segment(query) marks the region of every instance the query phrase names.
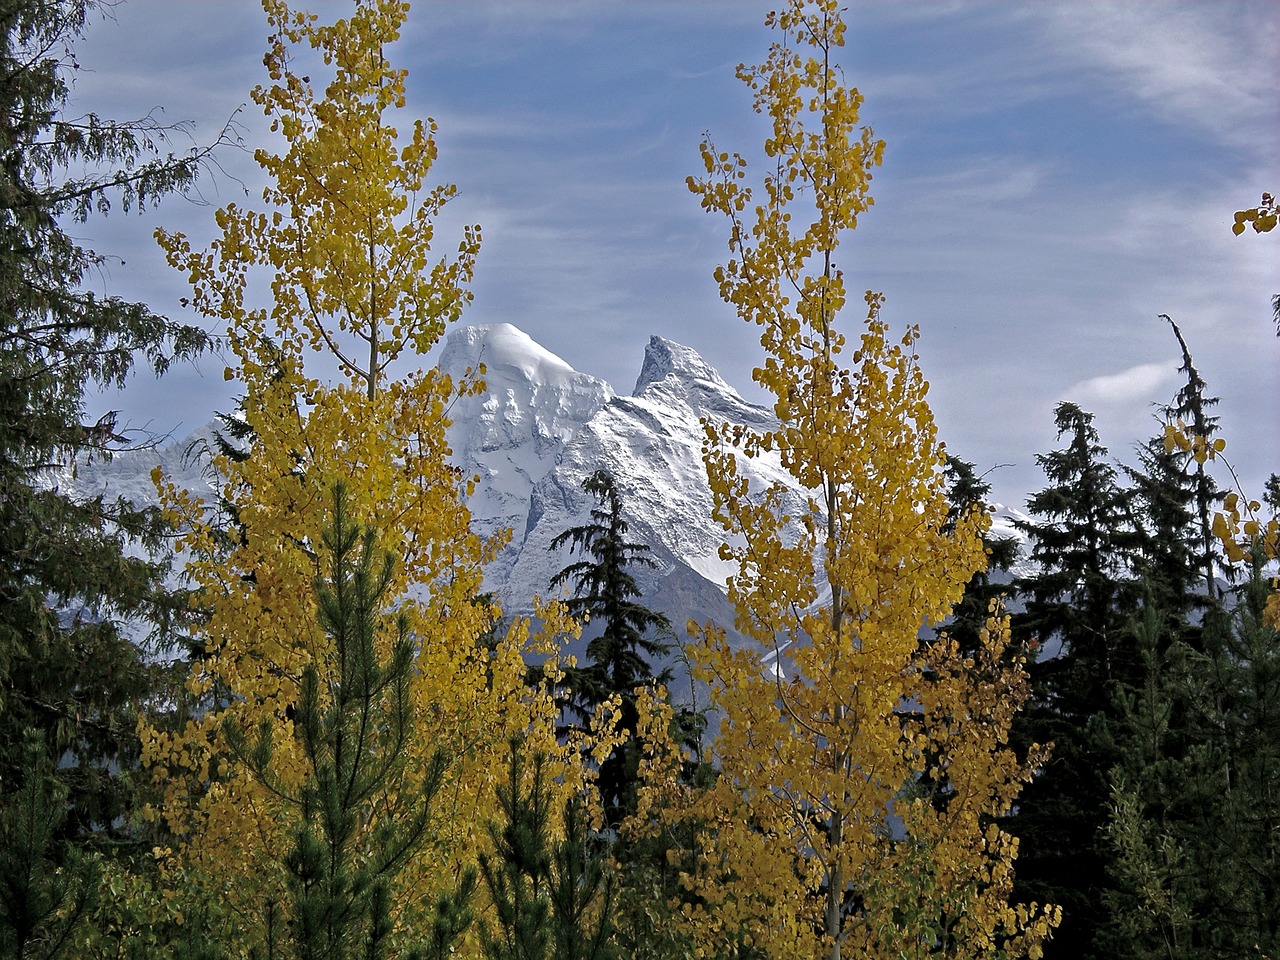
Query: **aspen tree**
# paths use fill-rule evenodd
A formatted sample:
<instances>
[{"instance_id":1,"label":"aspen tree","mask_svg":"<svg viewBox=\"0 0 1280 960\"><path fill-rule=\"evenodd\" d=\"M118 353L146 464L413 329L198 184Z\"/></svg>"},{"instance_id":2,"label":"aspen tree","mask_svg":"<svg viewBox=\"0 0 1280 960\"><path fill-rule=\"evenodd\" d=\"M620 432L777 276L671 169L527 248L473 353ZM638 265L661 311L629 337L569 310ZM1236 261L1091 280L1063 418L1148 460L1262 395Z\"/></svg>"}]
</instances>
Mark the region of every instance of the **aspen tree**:
<instances>
[{"instance_id":1,"label":"aspen tree","mask_svg":"<svg viewBox=\"0 0 1280 960\"><path fill-rule=\"evenodd\" d=\"M737 626L755 645L736 650L711 626L693 652L695 675L710 684L713 709L723 716L714 752L722 774L708 791L688 794L677 813L707 828L685 879L692 898L684 913L701 953L795 957L1036 956L1056 917L1052 908L1008 904L1016 843L993 823L1010 805L1042 752L1020 761L1004 742L1012 715L1027 694L1022 663L1005 653L1006 624L994 609L975 653L965 654L950 638L921 642L921 627L942 621L984 560L981 510L948 522L943 450L935 431L912 328L895 341L881 316L882 295L866 292L866 320L851 344L837 323L848 296L837 254L840 241L872 203L869 184L885 145L857 121L863 97L845 84L832 57L845 40L836 0L796 0L765 21L782 34L763 65L738 68L769 128L762 189L747 185L747 160L703 142L704 176L688 180L703 207L729 219L731 260L715 272L722 296L759 330L765 359L753 378L772 395L779 426L767 432L708 421L703 451L717 518L726 533L720 556L738 566L728 585ZM774 455L809 494L803 510L786 512L783 489L752 487L738 469L739 459Z\"/></svg>"},{"instance_id":2,"label":"aspen tree","mask_svg":"<svg viewBox=\"0 0 1280 960\"><path fill-rule=\"evenodd\" d=\"M500 545L474 535L461 497L471 484L448 463L446 433L450 402L481 383L455 383L420 359L464 308L480 240L479 227L465 227L453 255L432 259L435 219L456 188L424 186L437 151L433 121L413 120L401 131L390 122L405 105L405 74L386 59L410 6L396 0L360 0L349 17L328 26L278 0L262 0L271 32L265 62L270 81L252 91L284 148L254 154L268 177L263 213L232 204L216 212L217 238L202 252L180 233L157 233L170 263L191 281L191 303L202 315L225 323L233 358L225 376L243 386L243 416L252 440L246 458L223 451L213 458L223 498L240 528L228 547L206 505L157 476L171 512L189 526L181 544L206 618L199 635L208 656L193 666L187 688L209 707L176 730L144 729L146 759L166 793L152 812L177 838L161 856L191 884L201 882L232 933L252 944L268 904L285 901L279 853L287 848L292 812L278 795L298 792L309 767L295 724L303 675L335 669L334 645L316 617L314 583L331 490L342 483L350 522L377 532L371 550L397 557L385 594L405 620L414 645L409 697L418 732L399 771L407 784L423 783L437 748L451 760L433 807L432 829L441 854L411 861L395 879L392 918L402 930L427 916L417 908L451 887L485 843L482 826L494 814L493 785L502 775L507 741L516 734L548 755L559 788L574 789L581 779L575 751L556 745L551 698L524 685L527 625L518 621L495 649L479 642L492 625L493 605L479 604L483 565ZM266 720L276 732L267 776L237 760L224 739L229 723L252 732ZM376 831L379 812L371 808L360 826ZM383 632L377 655L390 657L392 638ZM336 365L340 375L331 383L321 375ZM321 95L312 78L329 77ZM410 371L393 377L397 359Z\"/></svg>"}]
</instances>

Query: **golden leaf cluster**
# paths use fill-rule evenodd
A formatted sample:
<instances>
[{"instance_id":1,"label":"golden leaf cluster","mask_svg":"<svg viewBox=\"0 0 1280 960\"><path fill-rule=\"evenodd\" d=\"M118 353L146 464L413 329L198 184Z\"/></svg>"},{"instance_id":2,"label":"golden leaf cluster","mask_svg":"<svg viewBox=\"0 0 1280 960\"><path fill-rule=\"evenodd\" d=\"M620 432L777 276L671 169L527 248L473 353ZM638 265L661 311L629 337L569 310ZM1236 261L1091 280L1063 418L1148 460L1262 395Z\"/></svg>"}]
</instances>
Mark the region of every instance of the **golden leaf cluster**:
<instances>
[{"instance_id":1,"label":"golden leaf cluster","mask_svg":"<svg viewBox=\"0 0 1280 960\"><path fill-rule=\"evenodd\" d=\"M1211 523L1211 532L1221 546L1228 562L1233 564L1250 563L1256 559L1275 560L1280 557L1280 517L1264 518L1261 513L1262 505L1259 501L1247 498L1239 492L1240 485L1230 464L1224 456L1226 444L1222 438L1210 439L1192 430L1181 420L1165 425L1163 441L1166 452L1178 450L1189 452L1198 463L1215 460L1224 464L1236 488L1224 496L1221 509L1215 511ZM1267 602L1264 620L1272 629L1280 629L1280 581Z\"/></svg>"},{"instance_id":2,"label":"golden leaf cluster","mask_svg":"<svg viewBox=\"0 0 1280 960\"><path fill-rule=\"evenodd\" d=\"M1233 233L1238 236L1245 232L1246 226L1251 226L1256 233L1268 232L1275 228L1280 217L1280 209L1274 196L1268 192L1263 192L1260 206L1235 212L1232 228Z\"/></svg>"}]
</instances>

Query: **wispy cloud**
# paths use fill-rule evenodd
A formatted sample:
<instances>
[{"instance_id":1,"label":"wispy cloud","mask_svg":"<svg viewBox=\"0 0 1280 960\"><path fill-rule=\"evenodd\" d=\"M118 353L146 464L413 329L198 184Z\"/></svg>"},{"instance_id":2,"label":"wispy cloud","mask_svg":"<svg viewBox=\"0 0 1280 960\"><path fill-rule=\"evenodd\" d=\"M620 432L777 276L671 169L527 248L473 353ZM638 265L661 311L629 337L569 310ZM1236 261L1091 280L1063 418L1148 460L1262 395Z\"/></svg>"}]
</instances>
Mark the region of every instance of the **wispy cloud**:
<instances>
[{"instance_id":1,"label":"wispy cloud","mask_svg":"<svg viewBox=\"0 0 1280 960\"><path fill-rule=\"evenodd\" d=\"M1212 135L1239 144L1273 143L1276 117L1275 80L1280 70L1280 22L1273 0L1224 0L1210 4L1171 0L1154 0L1140 4L1107 2L1027 4L1025 11L1050 37L1060 57L1076 61L1081 67L1104 71L1127 93L1167 120L1180 125L1194 124Z\"/></svg>"},{"instance_id":2,"label":"wispy cloud","mask_svg":"<svg viewBox=\"0 0 1280 960\"><path fill-rule=\"evenodd\" d=\"M1090 378L1077 383L1067 390L1067 396L1088 408L1157 400L1165 394L1177 375L1177 364L1163 363L1143 363L1116 373Z\"/></svg>"}]
</instances>

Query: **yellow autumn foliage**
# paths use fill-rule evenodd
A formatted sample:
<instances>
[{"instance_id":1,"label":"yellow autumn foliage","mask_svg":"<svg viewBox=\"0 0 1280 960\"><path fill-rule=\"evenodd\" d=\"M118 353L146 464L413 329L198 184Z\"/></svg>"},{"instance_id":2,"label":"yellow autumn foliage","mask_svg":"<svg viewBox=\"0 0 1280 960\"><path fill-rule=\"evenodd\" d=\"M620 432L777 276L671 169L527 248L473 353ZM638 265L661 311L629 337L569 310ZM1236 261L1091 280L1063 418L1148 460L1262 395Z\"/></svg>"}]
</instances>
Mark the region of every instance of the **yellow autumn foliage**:
<instances>
[{"instance_id":1,"label":"yellow autumn foliage","mask_svg":"<svg viewBox=\"0 0 1280 960\"><path fill-rule=\"evenodd\" d=\"M500 612L481 599L483 566L501 545L473 534L462 498L472 483L448 463L448 410L457 397L483 388L479 372L462 384L431 368L390 375L397 358L417 363L464 307L480 241L479 227L466 227L453 255L431 260L434 219L455 188L424 186L436 153L434 122L413 121L403 134L387 121L405 102L405 71L390 67L385 49L396 40L410 4L393 0L360 0L349 17L327 26L277 0L262 0L271 32L265 62L271 82L252 91L285 147L255 153L268 178L263 213L232 204L216 212L217 237L202 251L181 234L157 232L169 262L189 279L194 309L225 325L233 359L226 374L243 388L242 416L253 437L244 458L222 453L212 459L223 504L208 504L157 475L166 508L186 529L180 543L204 618L196 633L207 654L191 669L188 691L208 708L174 729L143 728L144 761L164 788L163 800L149 812L179 837L177 849L157 851L192 898L220 916L240 952L262 936L268 904L286 902L281 857L289 849L292 809L229 751L221 730L228 717L250 732L268 717L276 732L271 774L276 786L298 786L311 770L290 723L304 665L330 665L333 651L316 618L314 583L320 572L319 544L336 482L344 483L352 520L377 532L377 548L397 558L391 590L418 646L411 693L418 737L398 791L421 780L434 749L443 748L452 761L432 819L436 844L399 875L394 916L410 928L487 843L485 823L496 814L493 786L503 775L506 745L513 734L553 758L549 769L565 791L582 784L577 750L555 742L556 708L548 692L525 687L525 653L554 654L550 639L571 629L555 609L545 610L543 633L530 639L526 622L516 621L493 648L483 642ZM320 96L311 78L330 77ZM377 811L371 810L365 830L377 829Z\"/></svg>"},{"instance_id":2,"label":"yellow autumn foliage","mask_svg":"<svg viewBox=\"0 0 1280 960\"><path fill-rule=\"evenodd\" d=\"M1246 231L1246 225L1251 226L1256 233L1268 232L1274 229L1280 216L1280 209L1274 196L1268 192L1263 192L1260 206L1235 212L1233 220L1232 231L1237 237Z\"/></svg>"},{"instance_id":3,"label":"yellow autumn foliage","mask_svg":"<svg viewBox=\"0 0 1280 960\"><path fill-rule=\"evenodd\" d=\"M1020 760L1006 743L1011 717L1028 695L1023 662L1006 647L1007 623L995 609L977 651L963 651L950 639L922 641L922 627L943 621L985 559L981 536L988 520L976 511L949 525L943 463L912 328L895 340L880 315L882 296L866 292L866 321L850 342L836 325L849 294L835 256L841 239L871 204L870 181L885 146L858 122L862 96L844 84L833 57L845 38L836 0L794 0L766 21L782 34L763 65L738 69L770 127L762 187L748 185L746 160L703 142L705 176L688 181L704 208L730 220L730 261L715 272L722 296L759 330L765 358L754 379L773 396L779 427L765 432L707 421L704 459L725 541L720 557L737 565L727 589L737 612L735 627L754 643L737 649L710 625L689 655L721 719L712 754L722 770L704 792L679 785L675 755L654 748L644 762L650 790L640 814L702 825L701 841L684 868L690 900L682 917L702 957L746 952L775 958L1036 956L1058 916L1057 908L1009 904L1016 841L996 825L1045 753L1037 747ZM782 487L754 487L737 468L741 459L773 456L810 495L798 511ZM651 713L644 722L656 736L664 718Z\"/></svg>"},{"instance_id":4,"label":"yellow autumn foliage","mask_svg":"<svg viewBox=\"0 0 1280 960\"><path fill-rule=\"evenodd\" d=\"M1225 494L1220 508L1214 512L1209 530L1221 547L1228 564L1247 566L1256 560L1269 561L1280 559L1280 517L1264 518L1260 501L1243 497L1235 472L1225 455L1226 443L1222 438L1209 439L1180 420L1164 425L1163 442L1166 452L1177 450L1189 452L1199 464L1217 460L1225 467L1236 489ZM1280 579L1273 579L1272 592L1267 601L1263 618L1264 625L1280 631Z\"/></svg>"}]
</instances>

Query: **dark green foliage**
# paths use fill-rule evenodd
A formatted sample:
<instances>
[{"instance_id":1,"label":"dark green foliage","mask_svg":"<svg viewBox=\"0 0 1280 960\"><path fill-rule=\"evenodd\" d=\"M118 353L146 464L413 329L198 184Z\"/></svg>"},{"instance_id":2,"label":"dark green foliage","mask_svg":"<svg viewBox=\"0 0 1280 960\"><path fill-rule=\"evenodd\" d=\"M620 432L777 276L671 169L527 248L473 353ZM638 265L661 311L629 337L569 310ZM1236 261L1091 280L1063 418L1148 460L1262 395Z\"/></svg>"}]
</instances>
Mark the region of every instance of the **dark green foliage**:
<instances>
[{"instance_id":1,"label":"dark green foliage","mask_svg":"<svg viewBox=\"0 0 1280 960\"><path fill-rule=\"evenodd\" d=\"M1014 582L1026 610L1013 618L1015 640L1042 656L1030 665L1033 699L1015 721L1012 736L1016 745L1053 742L1053 753L1043 772L1021 794L1016 815L1007 824L1020 841L1015 899L1057 903L1063 907L1063 922L1046 948L1046 956L1080 958L1094 956L1096 932L1105 915L1103 894L1109 883L1100 831L1107 818L1109 796L1104 773L1116 760L1097 736L1095 724L1111 710L1119 685L1132 683L1140 668L1128 620L1137 608L1137 590L1128 571L1136 540L1125 497L1093 426L1091 415L1066 402L1055 411L1059 437L1068 440L1065 448L1037 457L1050 484L1027 501L1033 520L1018 525L1031 539L1031 553L1037 572Z\"/></svg>"},{"instance_id":2,"label":"dark green foliage","mask_svg":"<svg viewBox=\"0 0 1280 960\"><path fill-rule=\"evenodd\" d=\"M507 782L496 789L503 822L488 825L495 853L480 855L480 871L493 903L494 923L482 922L481 941L488 960L607 960L617 954L613 944L615 891L613 876L604 859L605 839L590 832L581 798L571 796L562 810L563 840L550 841L551 797L545 774L545 758L538 754L527 769L520 740L511 740Z\"/></svg>"},{"instance_id":3,"label":"dark green foliage","mask_svg":"<svg viewBox=\"0 0 1280 960\"><path fill-rule=\"evenodd\" d=\"M540 960L548 956L551 938L550 904L545 888L550 870L550 795L545 778L544 758L536 755L527 785L519 741L512 741L507 782L497 788L497 797L505 822L488 824L495 853L480 855L480 873L493 902L494 922L481 921L481 939L488 960Z\"/></svg>"},{"instance_id":4,"label":"dark green foliage","mask_svg":"<svg viewBox=\"0 0 1280 960\"><path fill-rule=\"evenodd\" d=\"M1192 612L1206 605L1204 555L1199 548L1200 532L1194 502L1196 485L1188 453L1180 450L1166 451L1162 435L1137 448L1138 466L1123 468L1131 486L1129 504L1131 521L1137 535L1132 558L1133 571L1149 595L1146 601L1183 625Z\"/></svg>"},{"instance_id":5,"label":"dark green foliage","mask_svg":"<svg viewBox=\"0 0 1280 960\"><path fill-rule=\"evenodd\" d=\"M52 958L68 955L71 935L92 904L96 889L96 871L92 858L61 838L66 812L66 788L54 777L44 737L34 731L28 731L20 746L25 761L16 788L0 792L0 956L19 958Z\"/></svg>"},{"instance_id":6,"label":"dark green foliage","mask_svg":"<svg viewBox=\"0 0 1280 960\"><path fill-rule=\"evenodd\" d=\"M1221 727L1225 762L1214 775L1224 805L1220 823L1221 847L1212 858L1214 862L1233 864L1229 876L1215 875L1218 909L1206 918L1222 928L1219 933L1238 955L1257 944L1266 955L1280 955L1280 633L1264 624L1263 610L1274 585L1258 559L1237 593L1236 604L1223 643L1210 649L1209 688L1201 702L1205 711L1217 706L1223 714L1210 716L1208 728Z\"/></svg>"},{"instance_id":7,"label":"dark green foliage","mask_svg":"<svg viewBox=\"0 0 1280 960\"><path fill-rule=\"evenodd\" d=\"M95 294L85 284L102 258L79 245L63 225L112 208L141 209L192 183L205 154L162 155L165 131L146 123L119 124L93 115L72 119L63 113L76 69L72 48L95 5L85 0L0 0L0 691L0 782L20 783L26 763L22 730L38 729L68 793L58 833L104 844L124 842L133 791L126 775L137 759L136 718L159 678L117 626L120 620L139 621L139 632L164 633L178 608L163 587L164 564L126 555L126 541L159 548L164 530L157 513L102 496L74 497L57 485L51 471L87 456L108 456L123 443L115 412L85 423L85 391L95 386L121 386L137 363L160 374L176 359L191 358L210 343L204 331L156 316L145 306Z\"/></svg>"},{"instance_id":8,"label":"dark green foliage","mask_svg":"<svg viewBox=\"0 0 1280 960\"><path fill-rule=\"evenodd\" d=\"M1042 674L1067 674L1056 688L1069 691L1087 706L1105 701L1105 688L1118 680L1130 666L1123 656L1121 635L1129 614L1136 609L1136 588L1130 573L1130 558L1137 543L1124 493L1119 486L1115 469L1106 461L1107 451L1099 442L1092 416L1071 403L1062 403L1055 412L1059 438L1069 437L1066 448L1036 457L1051 484L1027 500L1028 511L1037 519L1016 524L1031 540L1030 556L1038 571L1015 582L1016 591L1025 601L1025 613L1014 621L1016 629L1053 653L1059 648L1068 655L1043 664Z\"/></svg>"},{"instance_id":9,"label":"dark green foliage","mask_svg":"<svg viewBox=\"0 0 1280 960\"><path fill-rule=\"evenodd\" d=\"M1179 370L1186 378L1173 403L1164 409L1165 418L1172 421L1181 420L1189 432L1207 443L1217 432L1217 419L1209 412L1219 401L1206 393L1207 386L1195 367L1191 353L1177 324L1168 315L1160 315L1170 326L1179 344L1182 361ZM1211 513L1222 497L1202 458L1191 466L1190 491L1198 533L1193 555L1203 577L1205 596L1216 599L1220 597L1220 591L1214 575L1217 550L1211 528Z\"/></svg>"},{"instance_id":10,"label":"dark green foliage","mask_svg":"<svg viewBox=\"0 0 1280 960\"><path fill-rule=\"evenodd\" d=\"M1232 613L1210 609L1198 647L1168 638L1167 627L1153 611L1135 626L1146 658L1143 685L1122 693L1113 726L1119 761L1111 771L1112 809L1105 833L1113 851L1110 924L1101 932L1117 956L1205 960L1224 956L1276 955L1280 950L1280 635L1263 624L1262 611L1272 586L1257 565L1239 589Z\"/></svg>"},{"instance_id":11,"label":"dark green foliage","mask_svg":"<svg viewBox=\"0 0 1280 960\"><path fill-rule=\"evenodd\" d=\"M552 589L571 582L575 593L564 602L575 616L588 616L603 623L603 631L588 647L589 666L575 670L571 684L571 705L581 719L588 719L598 705L614 692L630 694L638 684L652 682L652 670L645 656L662 656L670 651L670 645L648 635L651 630L671 632L668 619L635 601L641 593L628 567L653 566L647 545L625 541L628 525L622 515L622 498L610 473L602 470L592 474L583 482L583 489L597 497L600 505L592 510L590 523L563 531L551 542L551 549L560 549L567 545L587 558L566 566L551 579Z\"/></svg>"},{"instance_id":12,"label":"dark green foliage","mask_svg":"<svg viewBox=\"0 0 1280 960\"><path fill-rule=\"evenodd\" d=\"M266 786L298 810L293 848L284 856L291 902L290 939L297 955L305 960L338 960L349 957L385 957L392 928L391 885L406 861L428 847L431 805L447 771L446 757L437 751L422 784L406 782L406 749L416 731L408 697L415 653L405 618L384 613L393 572L393 556L376 554L373 530L362 531L347 515L345 489L334 489L332 522L323 535L323 557L329 561L329 574L316 583L319 622L334 645L323 672L313 663L305 667L293 726L311 768L300 795L290 794L270 773L274 726L267 718L251 743L243 730L230 721L223 729L233 750ZM427 943L413 956L440 956L469 923L468 903L475 886L475 874L467 874L455 895L441 899ZM379 635L389 629L394 637L391 655L384 662L377 653Z\"/></svg>"},{"instance_id":13,"label":"dark green foliage","mask_svg":"<svg viewBox=\"0 0 1280 960\"><path fill-rule=\"evenodd\" d=\"M601 765L598 781L608 825L615 828L634 808L634 793L638 761L636 688L657 685L670 679L667 670L655 675L649 658L666 656L672 646L650 632L670 634L669 620L639 603L640 590L628 568L653 565L647 545L626 541L628 524L623 518L623 501L611 474L600 469L584 480L583 489L597 497L599 505L591 511L591 522L562 532L552 542L551 547L558 550L567 544L585 558L563 568L550 582L553 589L571 582L575 594L566 601L571 613L603 624L599 635L588 641L586 665L566 669L564 679L569 707L581 722L588 722L598 706L616 694L621 700L620 728L626 739Z\"/></svg>"},{"instance_id":14,"label":"dark green foliage","mask_svg":"<svg viewBox=\"0 0 1280 960\"><path fill-rule=\"evenodd\" d=\"M1018 558L1019 546L1016 538L984 536L983 541L988 557L987 566L973 575L961 599L954 607L950 618L939 630L955 638L963 650L972 651L978 647L980 632L984 629L993 603L1008 593L1010 585L993 580L993 573L1004 574L1007 580L1009 571ZM990 486L983 477L976 474L972 463L947 455L945 468L950 506L947 528L953 530L958 519L974 510L989 510Z\"/></svg>"},{"instance_id":15,"label":"dark green foliage","mask_svg":"<svg viewBox=\"0 0 1280 960\"><path fill-rule=\"evenodd\" d=\"M1201 457L1157 437L1138 448L1138 464L1122 471L1130 486L1121 490L1087 415L1067 403L1058 408L1059 435L1071 438L1067 448L1039 459L1052 483L1028 504L1038 520L1023 525L1040 572L1017 583L1027 611L1013 622L1023 642L1049 642L1051 656L1034 665L1035 701L1014 726L1017 742L1054 740L1054 758L1022 796L1009 826L1021 839L1018 875L1024 895L1054 900L1064 907L1064 923L1046 949L1046 957L1203 957L1275 955L1278 902L1275 830L1280 821L1274 796L1280 772L1280 664L1274 631L1264 629L1260 617L1267 590L1259 569L1233 602L1223 594L1221 578L1231 573L1220 560L1210 521L1222 495ZM1185 384L1161 415L1207 450L1218 430L1213 405L1176 323L1164 316L1179 341Z\"/></svg>"},{"instance_id":16,"label":"dark green foliage","mask_svg":"<svg viewBox=\"0 0 1280 960\"><path fill-rule=\"evenodd\" d=\"M1096 939L1100 949L1133 958L1179 956L1188 946L1190 913L1206 878L1193 868L1174 824L1198 813L1186 803L1208 783L1210 796L1215 792L1211 770L1217 765L1212 751L1187 742L1186 732L1195 714L1190 700L1195 654L1185 642L1170 639L1170 623L1153 603L1149 603L1132 627L1142 663L1141 685L1117 692L1116 713L1103 728L1117 762L1110 772L1109 818L1103 829L1109 852L1108 870L1113 884L1104 894L1109 910Z\"/></svg>"}]
</instances>

